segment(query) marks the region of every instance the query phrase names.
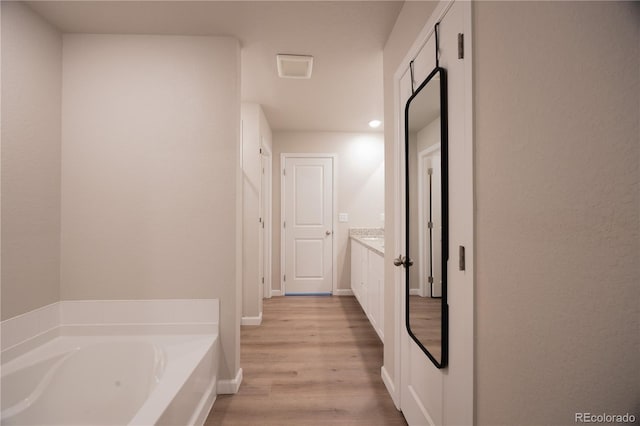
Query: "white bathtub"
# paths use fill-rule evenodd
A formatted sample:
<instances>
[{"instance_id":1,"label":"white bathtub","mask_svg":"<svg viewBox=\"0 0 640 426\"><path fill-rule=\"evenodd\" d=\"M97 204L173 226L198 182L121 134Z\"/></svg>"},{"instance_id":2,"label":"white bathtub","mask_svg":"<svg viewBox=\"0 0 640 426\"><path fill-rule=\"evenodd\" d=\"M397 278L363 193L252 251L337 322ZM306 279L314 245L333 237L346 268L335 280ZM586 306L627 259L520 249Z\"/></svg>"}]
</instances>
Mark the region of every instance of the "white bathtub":
<instances>
[{"instance_id":1,"label":"white bathtub","mask_svg":"<svg viewBox=\"0 0 640 426\"><path fill-rule=\"evenodd\" d=\"M33 350L2 365L1 390L2 400L1 425L183 425L202 424L215 398L218 360L218 343L217 334L201 335L85 336L60 336Z\"/></svg>"}]
</instances>

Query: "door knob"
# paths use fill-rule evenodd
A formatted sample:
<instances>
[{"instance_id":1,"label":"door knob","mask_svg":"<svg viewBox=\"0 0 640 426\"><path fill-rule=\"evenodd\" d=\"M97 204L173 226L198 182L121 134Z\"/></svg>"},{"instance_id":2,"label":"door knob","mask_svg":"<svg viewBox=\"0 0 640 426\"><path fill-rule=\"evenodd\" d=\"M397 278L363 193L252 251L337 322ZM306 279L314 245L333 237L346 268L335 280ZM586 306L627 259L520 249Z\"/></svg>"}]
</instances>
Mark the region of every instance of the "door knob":
<instances>
[{"instance_id":1,"label":"door knob","mask_svg":"<svg viewBox=\"0 0 640 426\"><path fill-rule=\"evenodd\" d=\"M329 230L328 229L325 233L326 236L331 235L332 232Z\"/></svg>"},{"instance_id":2,"label":"door knob","mask_svg":"<svg viewBox=\"0 0 640 426\"><path fill-rule=\"evenodd\" d=\"M405 268L409 267L413 265L413 261L410 258L400 255L395 259L393 261L394 265L397 266L404 266Z\"/></svg>"}]
</instances>

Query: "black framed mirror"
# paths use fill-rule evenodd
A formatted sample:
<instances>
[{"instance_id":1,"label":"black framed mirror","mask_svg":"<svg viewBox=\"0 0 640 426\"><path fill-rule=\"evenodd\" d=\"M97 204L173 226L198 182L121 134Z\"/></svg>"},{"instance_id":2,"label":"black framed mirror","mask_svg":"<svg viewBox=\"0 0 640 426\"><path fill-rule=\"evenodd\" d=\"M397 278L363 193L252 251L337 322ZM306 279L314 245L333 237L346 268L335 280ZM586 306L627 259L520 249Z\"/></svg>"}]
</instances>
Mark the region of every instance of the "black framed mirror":
<instances>
[{"instance_id":1,"label":"black framed mirror","mask_svg":"<svg viewBox=\"0 0 640 426\"><path fill-rule=\"evenodd\" d=\"M448 350L447 263L448 259L448 153L447 92L446 70L437 66L407 101L405 109L406 232L406 272L406 327L410 336L425 353L438 369L447 366Z\"/></svg>"}]
</instances>

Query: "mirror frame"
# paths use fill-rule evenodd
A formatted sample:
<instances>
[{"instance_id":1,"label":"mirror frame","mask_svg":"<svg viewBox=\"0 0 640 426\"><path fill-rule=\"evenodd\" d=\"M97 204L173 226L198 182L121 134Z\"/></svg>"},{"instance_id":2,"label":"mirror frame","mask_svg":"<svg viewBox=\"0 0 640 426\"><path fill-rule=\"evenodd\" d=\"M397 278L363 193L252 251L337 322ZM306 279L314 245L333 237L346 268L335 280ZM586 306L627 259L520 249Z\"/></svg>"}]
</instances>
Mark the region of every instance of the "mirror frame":
<instances>
[{"instance_id":1,"label":"mirror frame","mask_svg":"<svg viewBox=\"0 0 640 426\"><path fill-rule=\"evenodd\" d=\"M406 281L405 310L405 323L408 334L439 370L446 367L448 362L448 314L447 293L448 275L447 267L449 252L448 181L448 113L447 90L447 77L446 70L437 66L420 85L406 102L405 111L405 213L406 249L407 264L405 264ZM410 272L411 263L410 258L410 234L409 173L409 109L412 101L421 91L437 74L440 79L440 91L441 157L442 225L442 287L441 310L441 359L437 360L414 334L410 325L410 308L409 304Z\"/></svg>"}]
</instances>

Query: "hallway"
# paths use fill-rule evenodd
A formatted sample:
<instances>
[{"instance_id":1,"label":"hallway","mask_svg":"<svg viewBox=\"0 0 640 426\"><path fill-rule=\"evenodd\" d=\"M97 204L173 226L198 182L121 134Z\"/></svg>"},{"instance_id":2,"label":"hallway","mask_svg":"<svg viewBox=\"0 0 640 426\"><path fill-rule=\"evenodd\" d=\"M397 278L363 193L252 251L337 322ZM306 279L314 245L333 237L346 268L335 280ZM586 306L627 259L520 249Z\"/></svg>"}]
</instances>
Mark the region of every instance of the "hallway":
<instances>
[{"instance_id":1,"label":"hallway","mask_svg":"<svg viewBox=\"0 0 640 426\"><path fill-rule=\"evenodd\" d=\"M380 377L383 353L383 346L354 297L279 297L265 300L262 326L243 326L241 333L241 363L244 379L237 395L219 395L205 425L306 425L406 425L403 416L396 409Z\"/></svg>"}]
</instances>

